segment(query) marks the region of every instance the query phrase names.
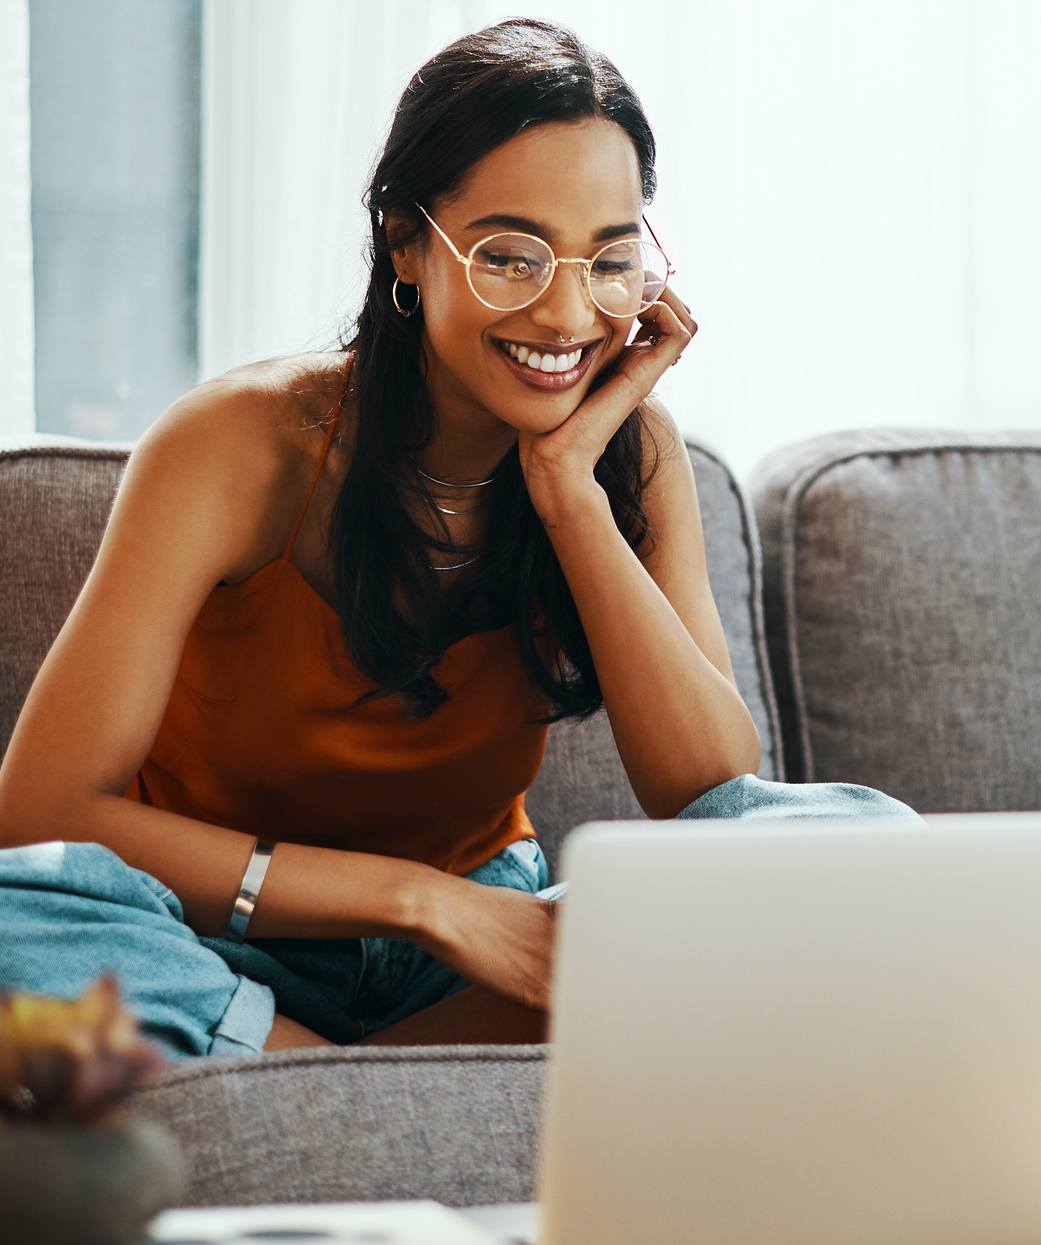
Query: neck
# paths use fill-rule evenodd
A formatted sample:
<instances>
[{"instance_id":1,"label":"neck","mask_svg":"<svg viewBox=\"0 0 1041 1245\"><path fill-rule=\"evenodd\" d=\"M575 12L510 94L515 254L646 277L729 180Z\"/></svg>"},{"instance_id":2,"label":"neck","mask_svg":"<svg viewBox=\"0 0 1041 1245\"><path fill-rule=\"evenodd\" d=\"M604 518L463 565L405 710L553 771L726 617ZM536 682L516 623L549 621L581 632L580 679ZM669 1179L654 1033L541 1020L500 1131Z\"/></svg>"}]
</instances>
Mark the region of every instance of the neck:
<instances>
[{"instance_id":1,"label":"neck","mask_svg":"<svg viewBox=\"0 0 1041 1245\"><path fill-rule=\"evenodd\" d=\"M518 438L517 430L494 416L442 373L428 348L427 386L436 413L437 427L433 442L416 457L417 465L428 474L447 481L471 481L484 480L491 476Z\"/></svg>"}]
</instances>

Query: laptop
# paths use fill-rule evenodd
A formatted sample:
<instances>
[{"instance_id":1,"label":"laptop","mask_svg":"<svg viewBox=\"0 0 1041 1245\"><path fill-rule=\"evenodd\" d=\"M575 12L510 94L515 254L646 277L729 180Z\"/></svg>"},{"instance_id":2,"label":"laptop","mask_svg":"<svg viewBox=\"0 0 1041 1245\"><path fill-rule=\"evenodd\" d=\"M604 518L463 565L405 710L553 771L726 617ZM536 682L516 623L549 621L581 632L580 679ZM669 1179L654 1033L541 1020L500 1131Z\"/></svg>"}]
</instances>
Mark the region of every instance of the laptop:
<instances>
[{"instance_id":1,"label":"laptop","mask_svg":"<svg viewBox=\"0 0 1041 1245\"><path fill-rule=\"evenodd\" d=\"M567 840L563 873L572 883L561 909L543 1172L540 1245L1020 1245L1041 1241L1041 814L934 816L921 825L893 819L670 823L605 823L582 828Z\"/></svg>"}]
</instances>

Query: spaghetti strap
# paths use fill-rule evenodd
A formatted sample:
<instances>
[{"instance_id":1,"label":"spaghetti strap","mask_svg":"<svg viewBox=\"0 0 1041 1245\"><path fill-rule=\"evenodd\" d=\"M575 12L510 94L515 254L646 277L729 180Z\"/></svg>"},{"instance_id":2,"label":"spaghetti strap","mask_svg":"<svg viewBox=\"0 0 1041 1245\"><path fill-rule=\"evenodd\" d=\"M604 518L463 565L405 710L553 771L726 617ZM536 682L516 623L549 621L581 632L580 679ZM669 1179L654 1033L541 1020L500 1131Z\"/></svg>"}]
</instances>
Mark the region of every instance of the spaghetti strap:
<instances>
[{"instance_id":1,"label":"spaghetti strap","mask_svg":"<svg viewBox=\"0 0 1041 1245\"><path fill-rule=\"evenodd\" d=\"M282 560L289 560L293 546L328 454L346 393L347 378L349 373L350 362L349 360L344 373L344 383L340 399L329 426L314 476L312 480L302 508L293 530L288 544L282 556Z\"/></svg>"}]
</instances>

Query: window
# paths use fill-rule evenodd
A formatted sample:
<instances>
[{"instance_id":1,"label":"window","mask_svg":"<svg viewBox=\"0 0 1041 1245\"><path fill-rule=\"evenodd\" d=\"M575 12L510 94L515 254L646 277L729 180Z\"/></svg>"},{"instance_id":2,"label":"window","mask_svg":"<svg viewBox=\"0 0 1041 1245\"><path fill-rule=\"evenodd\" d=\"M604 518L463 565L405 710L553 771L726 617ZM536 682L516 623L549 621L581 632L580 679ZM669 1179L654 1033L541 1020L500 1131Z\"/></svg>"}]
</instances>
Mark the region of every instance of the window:
<instances>
[{"instance_id":1,"label":"window","mask_svg":"<svg viewBox=\"0 0 1041 1245\"><path fill-rule=\"evenodd\" d=\"M136 438L166 406L196 382L199 189L199 83L201 0L75 0L30 0L31 165L35 306L35 382L38 430L104 440Z\"/></svg>"}]
</instances>

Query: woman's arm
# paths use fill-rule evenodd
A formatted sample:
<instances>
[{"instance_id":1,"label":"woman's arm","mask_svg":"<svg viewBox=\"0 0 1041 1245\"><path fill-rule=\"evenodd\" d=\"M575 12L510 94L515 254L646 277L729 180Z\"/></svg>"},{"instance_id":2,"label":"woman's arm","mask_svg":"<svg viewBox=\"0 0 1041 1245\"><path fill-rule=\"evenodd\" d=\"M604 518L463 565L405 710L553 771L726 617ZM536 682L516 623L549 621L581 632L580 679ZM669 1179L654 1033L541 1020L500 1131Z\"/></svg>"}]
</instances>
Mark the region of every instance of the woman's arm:
<instances>
[{"instance_id":1,"label":"woman's arm","mask_svg":"<svg viewBox=\"0 0 1041 1245\"><path fill-rule=\"evenodd\" d=\"M255 386L231 381L190 394L152 427L131 456L95 566L30 690L0 772L0 847L57 839L96 842L168 885L181 900L188 925L201 935L223 935L256 838L122 798L158 733L191 625L215 584L240 581L281 554L310 479L316 455L285 430L284 403ZM543 904L528 895L486 888L415 862L281 843L276 849L250 927L250 935L315 937L398 936L414 938L466 977L531 1005L545 1006L552 921Z\"/></svg>"},{"instance_id":2,"label":"woman's arm","mask_svg":"<svg viewBox=\"0 0 1041 1245\"><path fill-rule=\"evenodd\" d=\"M693 472L680 436L658 408L644 400L666 367L676 360L697 327L670 290L642 317L645 327L621 358L613 376L551 434L521 437L520 451L529 491L566 576L586 632L620 756L641 806L652 816L672 817L699 795L736 775L757 770L760 759L759 735L735 686L723 632L709 586ZM651 530L642 561L618 532L605 491L594 481L593 467L627 413L644 402L649 426L660 451L659 467L643 499Z\"/></svg>"},{"instance_id":3,"label":"woman's arm","mask_svg":"<svg viewBox=\"0 0 1041 1245\"><path fill-rule=\"evenodd\" d=\"M222 934L254 841L251 836L198 822L121 798L153 744L167 704L190 626L216 583L241 579L279 555L294 503L306 488L307 456L277 424L270 395L259 385L230 381L205 387L180 401L148 431L130 458L94 568L37 675L17 723L0 774L0 841L7 845L49 838L98 842L169 885L182 900L188 923L200 933ZM302 902L266 903L268 921L282 928L318 898L296 877L290 886ZM400 889L386 884L374 890L386 900L386 913L359 904L362 919L395 924ZM269 891L275 897L283 887L278 875L299 873L298 855L282 849ZM328 925L332 915L318 904L312 928ZM335 852L326 863L335 873Z\"/></svg>"}]
</instances>

